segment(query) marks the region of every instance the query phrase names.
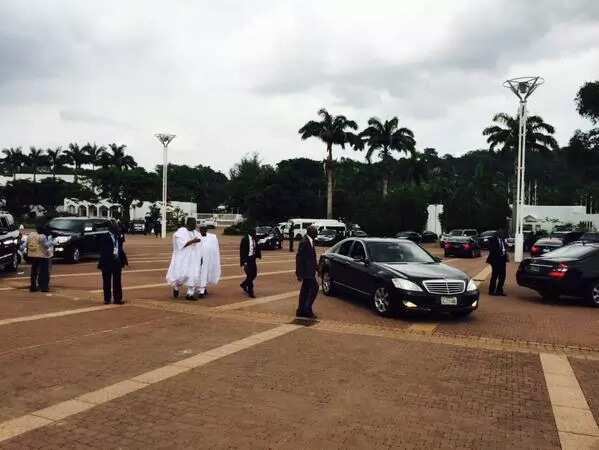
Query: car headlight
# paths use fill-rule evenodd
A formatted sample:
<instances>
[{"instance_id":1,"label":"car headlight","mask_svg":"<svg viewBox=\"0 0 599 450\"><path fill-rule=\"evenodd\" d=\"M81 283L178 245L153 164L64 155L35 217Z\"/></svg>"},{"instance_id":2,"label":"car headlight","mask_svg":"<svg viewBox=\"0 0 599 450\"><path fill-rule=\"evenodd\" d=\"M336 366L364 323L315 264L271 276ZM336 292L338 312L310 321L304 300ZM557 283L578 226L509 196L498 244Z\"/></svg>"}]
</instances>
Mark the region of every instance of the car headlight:
<instances>
[{"instance_id":1,"label":"car headlight","mask_svg":"<svg viewBox=\"0 0 599 450\"><path fill-rule=\"evenodd\" d=\"M422 292L422 288L421 288L416 284L413 282L406 279L400 278L395 278L391 280L393 284L396 288L408 291L421 292Z\"/></svg>"},{"instance_id":2,"label":"car headlight","mask_svg":"<svg viewBox=\"0 0 599 450\"><path fill-rule=\"evenodd\" d=\"M62 244L67 242L71 240L71 236L59 236L54 239L55 243Z\"/></svg>"},{"instance_id":3,"label":"car headlight","mask_svg":"<svg viewBox=\"0 0 599 450\"><path fill-rule=\"evenodd\" d=\"M478 290L478 286L477 285L474 281L473 279L470 279L467 286L467 292L473 292Z\"/></svg>"}]
</instances>

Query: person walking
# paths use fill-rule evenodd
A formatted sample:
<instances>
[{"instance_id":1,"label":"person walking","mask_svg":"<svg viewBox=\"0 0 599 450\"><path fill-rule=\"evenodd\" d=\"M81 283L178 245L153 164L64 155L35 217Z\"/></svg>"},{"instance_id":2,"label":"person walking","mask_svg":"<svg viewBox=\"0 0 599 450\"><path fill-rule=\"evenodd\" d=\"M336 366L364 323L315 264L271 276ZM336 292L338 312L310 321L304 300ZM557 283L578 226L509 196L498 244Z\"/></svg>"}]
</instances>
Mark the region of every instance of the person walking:
<instances>
[{"instance_id":1,"label":"person walking","mask_svg":"<svg viewBox=\"0 0 599 450\"><path fill-rule=\"evenodd\" d=\"M292 252L294 251L294 233L293 222L289 222L289 251Z\"/></svg>"},{"instance_id":2,"label":"person walking","mask_svg":"<svg viewBox=\"0 0 599 450\"><path fill-rule=\"evenodd\" d=\"M499 230L489 242L489 254L487 258L487 263L491 265L492 271L489 287L489 295L494 296L505 296L504 290L503 290L506 277L506 264L508 260L507 247L505 241L503 230Z\"/></svg>"},{"instance_id":3,"label":"person walking","mask_svg":"<svg viewBox=\"0 0 599 450\"><path fill-rule=\"evenodd\" d=\"M160 221L156 221L154 224L153 229L156 238L158 238L160 235L161 237L161 229L162 225Z\"/></svg>"},{"instance_id":4,"label":"person walking","mask_svg":"<svg viewBox=\"0 0 599 450\"><path fill-rule=\"evenodd\" d=\"M193 217L188 217L184 226L177 229L172 238L173 252L171 260L166 276L167 283L173 287L173 298L178 298L180 287L184 285L188 287L186 298L188 300L196 300L195 295L195 281L198 263L194 259L193 247L201 242L199 235L196 231L197 220Z\"/></svg>"},{"instance_id":5,"label":"person walking","mask_svg":"<svg viewBox=\"0 0 599 450\"><path fill-rule=\"evenodd\" d=\"M316 278L317 274L317 262L314 241L317 235L317 229L313 226L309 226L306 235L299 245L296 257L296 275L298 280L302 283L299 296L299 301L296 316L314 319L317 318L312 309L314 302L318 294L319 286Z\"/></svg>"},{"instance_id":6,"label":"person walking","mask_svg":"<svg viewBox=\"0 0 599 450\"><path fill-rule=\"evenodd\" d=\"M39 290L43 292L49 292L50 272L50 260L52 256L52 238L46 235L43 226L38 225L35 232L30 233L27 238L27 256L31 264L30 285L30 291L35 292Z\"/></svg>"},{"instance_id":7,"label":"person walking","mask_svg":"<svg viewBox=\"0 0 599 450\"><path fill-rule=\"evenodd\" d=\"M255 298L254 289L254 281L257 276L257 267L256 260L261 258L261 251L256 242L256 232L253 228L247 235L242 238L240 245L240 264L246 275L246 279L239 286L247 293L250 298Z\"/></svg>"},{"instance_id":8,"label":"person walking","mask_svg":"<svg viewBox=\"0 0 599 450\"><path fill-rule=\"evenodd\" d=\"M123 267L129 264L123 246L124 238L117 223L112 221L108 232L102 236L99 244L100 256L98 267L102 273L104 301L105 304L110 304L113 299L113 304L124 304L122 290L121 276Z\"/></svg>"}]
</instances>

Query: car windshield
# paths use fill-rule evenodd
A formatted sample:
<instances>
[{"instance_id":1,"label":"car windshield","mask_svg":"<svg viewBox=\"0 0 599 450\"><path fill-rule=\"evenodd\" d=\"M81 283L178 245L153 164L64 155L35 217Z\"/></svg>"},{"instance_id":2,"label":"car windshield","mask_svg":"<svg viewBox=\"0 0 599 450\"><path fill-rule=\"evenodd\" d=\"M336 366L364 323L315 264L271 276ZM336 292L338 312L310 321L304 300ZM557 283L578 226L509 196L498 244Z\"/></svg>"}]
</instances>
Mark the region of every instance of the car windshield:
<instances>
[{"instance_id":1,"label":"car windshield","mask_svg":"<svg viewBox=\"0 0 599 450\"><path fill-rule=\"evenodd\" d=\"M434 263L435 261L430 255L416 244L405 242L382 241L380 242L371 242L367 243L369 253L371 261L386 263Z\"/></svg>"},{"instance_id":2,"label":"car windshield","mask_svg":"<svg viewBox=\"0 0 599 450\"><path fill-rule=\"evenodd\" d=\"M52 219L48 224L49 228L62 231L70 231L77 232L82 229L83 222L79 220L67 219Z\"/></svg>"},{"instance_id":3,"label":"car windshield","mask_svg":"<svg viewBox=\"0 0 599 450\"><path fill-rule=\"evenodd\" d=\"M586 257L594 253L595 254L599 253L599 248L595 245L568 245L560 248L544 255L544 257L559 258L568 258L581 259Z\"/></svg>"}]
</instances>

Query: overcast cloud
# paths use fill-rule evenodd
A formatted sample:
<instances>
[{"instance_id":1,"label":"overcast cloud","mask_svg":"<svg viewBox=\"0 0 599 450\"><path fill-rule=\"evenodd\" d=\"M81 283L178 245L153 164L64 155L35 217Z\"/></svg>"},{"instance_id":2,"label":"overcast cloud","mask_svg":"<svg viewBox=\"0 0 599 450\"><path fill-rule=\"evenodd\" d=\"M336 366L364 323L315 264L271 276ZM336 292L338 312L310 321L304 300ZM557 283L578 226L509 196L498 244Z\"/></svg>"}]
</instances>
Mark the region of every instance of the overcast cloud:
<instances>
[{"instance_id":1,"label":"overcast cloud","mask_svg":"<svg viewBox=\"0 0 599 450\"><path fill-rule=\"evenodd\" d=\"M595 0L477 1L282 1L122 1L85 2L77 0L34 1L7 0L0 3L0 147L33 145L47 147L73 142L124 143L139 163L149 168L160 162L160 144L151 136L160 130L175 133L170 160L177 163L202 164L226 171L243 155L256 150L267 163L298 156L323 159L325 149L316 141L301 142L296 131L323 106L336 114L346 114L363 126L369 117L399 116L401 125L413 129L419 149L434 147L441 153L461 154L469 150L487 147L481 132L497 111L516 112L516 98L501 85L506 78L534 74L547 80L529 102L529 109L556 127L559 144L566 144L574 129L591 127L576 114L573 99L582 82L599 78L599 3Z\"/></svg>"}]
</instances>

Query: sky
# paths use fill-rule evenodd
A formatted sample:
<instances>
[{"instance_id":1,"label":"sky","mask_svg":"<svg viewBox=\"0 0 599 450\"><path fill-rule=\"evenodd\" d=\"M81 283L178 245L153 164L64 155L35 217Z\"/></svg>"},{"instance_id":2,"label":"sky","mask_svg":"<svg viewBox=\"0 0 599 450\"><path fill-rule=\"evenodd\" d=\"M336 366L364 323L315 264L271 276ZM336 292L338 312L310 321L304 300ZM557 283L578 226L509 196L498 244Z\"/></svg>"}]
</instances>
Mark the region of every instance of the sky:
<instances>
[{"instance_id":1,"label":"sky","mask_svg":"<svg viewBox=\"0 0 599 450\"><path fill-rule=\"evenodd\" d=\"M166 132L177 134L169 149L169 160L176 164L207 165L226 173L243 155L258 152L265 164L296 157L324 159L325 147L316 139L301 141L297 130L323 107L356 120L362 128L372 116L385 120L398 115L401 125L414 131L418 150L433 146L441 154L459 155L473 149L489 147L481 133L497 112L516 113L517 98L501 84L508 78L540 74L546 81L529 100L529 113L538 114L555 127L559 144L566 145L575 128L588 129L592 124L578 116L573 99L583 82L599 79L599 0L410 1L298 0L209 1L197 0L105 0L98 2L75 0L3 0L0 5L0 148L19 146L53 147L71 142L121 143L145 168L152 168L162 160L161 148L153 133ZM339 148L335 155L362 158L365 154Z\"/></svg>"}]
</instances>

